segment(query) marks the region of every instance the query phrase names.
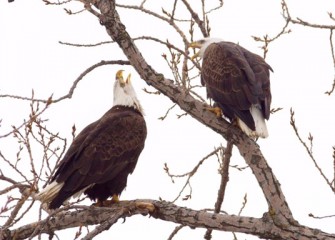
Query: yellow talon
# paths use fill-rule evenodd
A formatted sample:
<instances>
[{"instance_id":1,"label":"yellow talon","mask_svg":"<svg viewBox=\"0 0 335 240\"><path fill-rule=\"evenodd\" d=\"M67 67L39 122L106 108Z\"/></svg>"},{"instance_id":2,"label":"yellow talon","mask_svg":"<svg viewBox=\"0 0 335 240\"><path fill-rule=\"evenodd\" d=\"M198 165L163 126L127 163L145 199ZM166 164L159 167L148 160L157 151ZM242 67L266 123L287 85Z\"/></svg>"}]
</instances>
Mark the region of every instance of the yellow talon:
<instances>
[{"instance_id":1,"label":"yellow talon","mask_svg":"<svg viewBox=\"0 0 335 240\"><path fill-rule=\"evenodd\" d=\"M119 196L116 194L115 193L112 197L111 203L112 201L112 203L116 203L120 202Z\"/></svg>"},{"instance_id":2,"label":"yellow talon","mask_svg":"<svg viewBox=\"0 0 335 240\"><path fill-rule=\"evenodd\" d=\"M147 209L149 212L153 212L155 211L155 207L152 203L142 202L136 202L136 204L135 204L137 208L143 209Z\"/></svg>"},{"instance_id":3,"label":"yellow talon","mask_svg":"<svg viewBox=\"0 0 335 240\"><path fill-rule=\"evenodd\" d=\"M217 117L221 117L223 113L222 112L221 108L217 107L206 107L207 110L214 113L214 115L215 113Z\"/></svg>"},{"instance_id":4,"label":"yellow talon","mask_svg":"<svg viewBox=\"0 0 335 240\"><path fill-rule=\"evenodd\" d=\"M120 202L119 197L117 194L115 194L113 195L111 200L106 200L102 201L98 200L97 202L93 204L93 206L98 207L108 207L112 206L112 205Z\"/></svg>"}]
</instances>

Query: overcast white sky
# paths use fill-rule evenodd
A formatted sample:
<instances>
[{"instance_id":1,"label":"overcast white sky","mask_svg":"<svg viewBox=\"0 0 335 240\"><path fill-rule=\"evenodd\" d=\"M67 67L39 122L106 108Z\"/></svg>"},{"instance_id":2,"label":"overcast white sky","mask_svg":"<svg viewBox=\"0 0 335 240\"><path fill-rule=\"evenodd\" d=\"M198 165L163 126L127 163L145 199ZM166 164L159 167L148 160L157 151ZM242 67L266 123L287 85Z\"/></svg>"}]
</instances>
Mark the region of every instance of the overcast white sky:
<instances>
[{"instance_id":1,"label":"overcast white sky","mask_svg":"<svg viewBox=\"0 0 335 240\"><path fill-rule=\"evenodd\" d=\"M319 220L309 218L307 214L312 213L319 216L335 214L334 195L326 185L296 137L290 125L290 108L294 108L296 120L300 132L306 141L309 131L314 137L314 156L331 180L333 171L332 150L335 129L334 96L328 96L323 93L330 89L334 75L329 42L329 32L290 25L291 33L284 36L271 45L267 60L274 70L271 79L274 108L281 106L283 110L271 116L268 126L270 134L268 139L259 141L262 151L280 182L287 201L295 217L300 223L332 232L335 222L334 218ZM57 98L67 93L74 80L87 68L101 60L126 59L116 45L107 45L94 48L77 48L61 45L57 41L77 43L93 43L110 40L104 29L95 17L86 12L75 16L68 16L61 7L45 6L42 1L17 0L10 4L2 0L0 6L0 94L30 96L33 88L37 98L46 98L52 94ZM53 105L46 113L51 130L71 139L71 126L75 123L78 131L107 111L112 103L112 88L115 71L121 68L133 74L133 81L145 111L149 134L142 154L134 174L130 176L128 186L121 199L144 198L174 200L184 182L184 178L173 184L163 171L163 165L166 161L173 173L183 173L192 169L194 165L216 147L224 143L221 137L189 116L177 120L176 114L184 113L177 108L163 122L158 120L172 104L166 97L146 94L140 89L148 86L137 76L131 67L107 66L96 70L80 82L72 99ZM279 32L284 23L281 13L281 1L253 0L225 0L223 9L214 13L210 19L213 37L221 37L229 41L237 42L255 53L262 54L258 44L250 36L274 35ZM248 193L248 203L242 215L260 217L267 209L266 203L259 187L249 169L242 172L232 169L223 207L229 214L238 214L244 194ZM213 207L219 183L218 166L216 159L211 157L202 167L192 180L193 194L190 201L178 201L177 204L198 209ZM173 224L138 216L126 220L126 224L117 224L99 238L110 237L128 239L133 238L166 239L174 228ZM178 44L182 41L166 24L130 10L120 10L121 17L132 37L149 35ZM327 0L288 1L292 17L299 17L308 21L323 24L334 24L326 13L335 9L335 2ZM29 103L1 97L0 102L1 135L9 131L12 125L19 125L29 112ZM148 62L158 71L171 78L171 74L161 56L166 50L151 42L136 42ZM6 154L9 159L14 159L18 146L6 139L0 139L0 151ZM184 229L174 239L203 239L204 230ZM245 166L244 160L235 151L231 164ZM172 5L171 1L159 1L155 0L152 8L160 12L160 2L167 6ZM213 239L222 239L223 233L214 232ZM80 9L79 4L72 4L67 7L76 10ZM253 239L249 235L238 239Z\"/></svg>"}]
</instances>

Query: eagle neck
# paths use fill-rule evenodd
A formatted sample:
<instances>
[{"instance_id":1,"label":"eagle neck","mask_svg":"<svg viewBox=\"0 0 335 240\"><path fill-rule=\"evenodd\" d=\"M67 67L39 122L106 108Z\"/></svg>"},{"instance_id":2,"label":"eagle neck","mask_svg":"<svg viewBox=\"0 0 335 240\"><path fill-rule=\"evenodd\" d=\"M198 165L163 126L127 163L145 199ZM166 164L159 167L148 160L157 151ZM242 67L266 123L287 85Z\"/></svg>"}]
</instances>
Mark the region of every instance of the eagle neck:
<instances>
[{"instance_id":1,"label":"eagle neck","mask_svg":"<svg viewBox=\"0 0 335 240\"><path fill-rule=\"evenodd\" d=\"M119 82L115 82L117 83L114 86L114 94L113 107L116 106L122 106L132 108L138 111L144 116L144 112L142 107L131 84L127 84L126 86L120 86Z\"/></svg>"},{"instance_id":2,"label":"eagle neck","mask_svg":"<svg viewBox=\"0 0 335 240\"><path fill-rule=\"evenodd\" d=\"M213 43L218 43L223 41L223 39L217 38L206 38L200 49L199 54L199 56L203 58L205 52L209 45L211 45Z\"/></svg>"},{"instance_id":3,"label":"eagle neck","mask_svg":"<svg viewBox=\"0 0 335 240\"><path fill-rule=\"evenodd\" d=\"M135 112L141 115L143 115L139 110L133 107L126 106L122 105L116 105L112 107L112 110L117 111L121 111L130 110Z\"/></svg>"}]
</instances>

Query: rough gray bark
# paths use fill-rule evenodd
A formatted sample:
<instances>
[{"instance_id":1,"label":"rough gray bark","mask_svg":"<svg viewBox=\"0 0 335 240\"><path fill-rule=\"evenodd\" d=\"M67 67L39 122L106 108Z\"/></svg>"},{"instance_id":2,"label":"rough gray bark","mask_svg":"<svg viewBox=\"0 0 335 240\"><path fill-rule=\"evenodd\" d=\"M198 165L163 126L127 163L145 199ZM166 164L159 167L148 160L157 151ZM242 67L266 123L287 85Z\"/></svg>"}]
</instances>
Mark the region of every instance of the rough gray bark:
<instances>
[{"instance_id":1,"label":"rough gray bark","mask_svg":"<svg viewBox=\"0 0 335 240\"><path fill-rule=\"evenodd\" d=\"M241 217L241 216L218 214L195 210L178 206L169 202L148 200L135 200L137 201L122 202L109 208L93 207L86 207L82 210L62 212L49 219L23 226L15 230L6 232L2 239L13 239L17 240L29 238L41 233L49 234L54 231L84 225L91 225L107 223L111 225L120 219L132 216L138 214L146 215L150 214L152 217L166 221L174 222L179 224L188 226L192 228L204 228L222 231L229 231L245 233L258 236L265 239L297 239L301 240L314 239L335 239L335 235L325 233L321 231L303 226L290 224L291 225L276 225L268 213L264 214L262 218ZM144 203L151 204L156 208L153 212L144 207L140 208L135 205Z\"/></svg>"}]
</instances>

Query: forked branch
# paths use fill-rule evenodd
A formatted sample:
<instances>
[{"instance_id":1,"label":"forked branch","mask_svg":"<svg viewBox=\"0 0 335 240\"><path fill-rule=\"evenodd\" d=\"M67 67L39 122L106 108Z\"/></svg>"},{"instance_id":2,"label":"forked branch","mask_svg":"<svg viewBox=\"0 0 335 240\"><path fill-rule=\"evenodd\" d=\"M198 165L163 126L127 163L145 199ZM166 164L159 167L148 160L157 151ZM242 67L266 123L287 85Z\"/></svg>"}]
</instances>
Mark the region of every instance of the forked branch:
<instances>
[{"instance_id":1,"label":"forked branch","mask_svg":"<svg viewBox=\"0 0 335 240\"><path fill-rule=\"evenodd\" d=\"M95 1L95 7L100 10L99 21L105 26L108 33L113 40L118 43L131 64L141 77L145 81L168 97L182 109L190 115L202 123L221 135L226 139L234 143L252 170L257 179L267 201L273 217L278 224L287 224L293 219L292 214L286 202L279 183L261 152L258 145L244 134L237 128L232 126L222 119L218 119L208 111L205 111L204 104L174 84L174 82L165 78L163 74L158 73L147 63L129 35L124 26L121 22L117 10L107 0Z\"/></svg>"}]
</instances>

